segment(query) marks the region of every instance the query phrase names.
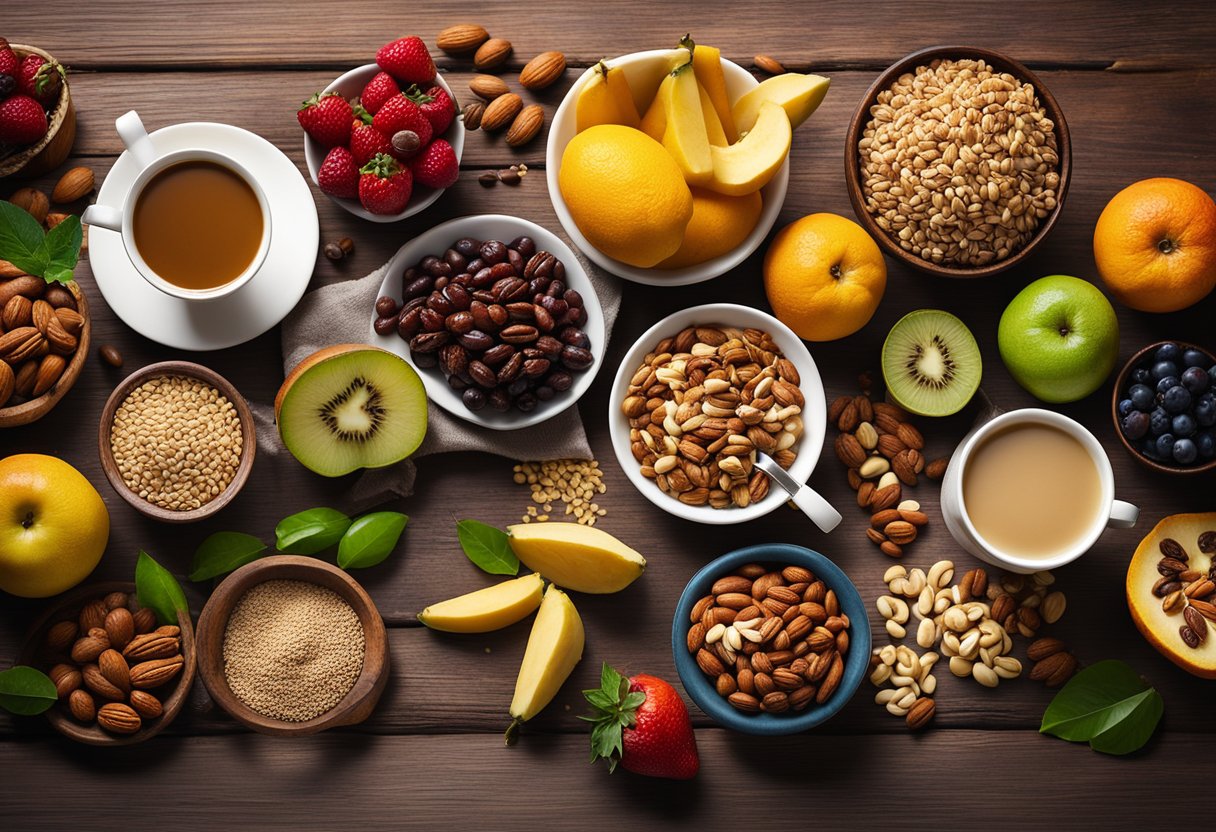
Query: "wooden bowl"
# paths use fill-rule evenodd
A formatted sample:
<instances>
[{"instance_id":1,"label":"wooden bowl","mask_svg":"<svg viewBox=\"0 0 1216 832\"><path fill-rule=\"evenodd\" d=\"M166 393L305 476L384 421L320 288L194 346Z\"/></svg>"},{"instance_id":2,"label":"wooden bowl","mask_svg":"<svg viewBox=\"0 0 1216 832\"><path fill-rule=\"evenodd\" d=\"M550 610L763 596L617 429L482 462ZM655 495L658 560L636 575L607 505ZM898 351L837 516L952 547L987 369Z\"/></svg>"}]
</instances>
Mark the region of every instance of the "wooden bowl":
<instances>
[{"instance_id":1,"label":"wooden bowl","mask_svg":"<svg viewBox=\"0 0 1216 832\"><path fill-rule=\"evenodd\" d=\"M249 563L233 572L215 589L200 615L197 634L200 675L212 699L234 718L252 730L267 734L285 736L313 734L330 728L356 724L366 719L374 709L387 684L390 664L385 627L380 614L365 590L344 571L326 562L310 557L282 555L268 557ZM224 673L223 644L228 620L235 606L249 589L267 580L297 580L323 586L337 593L355 610L363 627L365 642L365 653L361 672L348 694L330 711L304 722L289 722L266 716L252 709L232 692Z\"/></svg>"},{"instance_id":2,"label":"wooden bowl","mask_svg":"<svg viewBox=\"0 0 1216 832\"><path fill-rule=\"evenodd\" d=\"M1183 350L1194 349L1206 355L1212 364L1216 364L1216 359L1211 350L1198 345L1175 340L1152 343L1135 353L1119 372L1112 393L1111 412L1116 435L1123 446L1132 457L1148 469L1162 473L1178 475L1190 475L1206 473L1216 470L1216 457L1204 463L1189 466L1167 465L1149 458L1140 452L1123 434L1120 424L1118 405L1128 384L1131 372L1152 353L1165 344L1170 343L1176 344Z\"/></svg>"},{"instance_id":3,"label":"wooden bowl","mask_svg":"<svg viewBox=\"0 0 1216 832\"><path fill-rule=\"evenodd\" d=\"M846 184L857 219L888 255L918 270L943 277L962 278L987 277L1007 270L1023 262L1051 231L1060 215L1071 177L1071 150L1069 129L1057 101L1039 78L1021 63L1001 53L984 48L967 46L936 46L914 52L901 59L881 73L864 95L850 122L846 137L845 168ZM993 67L1032 84L1042 107L1055 126L1057 143L1059 184L1056 190L1057 205L1040 223L1033 237L1021 248L1002 260L975 267L948 266L935 264L901 248L889 233L880 228L866 206L861 180L859 143L879 93L888 88L902 75L939 58L982 58Z\"/></svg>"},{"instance_id":4,"label":"wooden bowl","mask_svg":"<svg viewBox=\"0 0 1216 832\"><path fill-rule=\"evenodd\" d=\"M85 725L75 720L64 706L57 705L44 713L54 730L75 741L96 746L121 746L139 743L156 735L170 724L182 709L193 683L196 671L195 634L189 613L178 613L178 625L181 631L181 646L184 663L182 671L172 685L151 691L162 702L163 712L159 718L144 721L139 731L128 736L108 733L95 724ZM50 652L45 645L46 631L54 624L64 620L75 620L86 603L116 591L134 593L136 584L129 582L104 582L76 588L59 597L36 621L30 630L18 656L17 663L33 666L44 671L59 662L69 660L63 655Z\"/></svg>"},{"instance_id":5,"label":"wooden bowl","mask_svg":"<svg viewBox=\"0 0 1216 832\"><path fill-rule=\"evenodd\" d=\"M77 348L59 380L46 392L40 396L23 403L0 409L0 428L14 427L31 423L39 419L51 410L75 384L88 358L91 335L91 320L87 299L80 286L74 281L70 281L66 286L76 299L77 311L84 317L84 323L79 336Z\"/></svg>"},{"instance_id":6,"label":"wooden bowl","mask_svg":"<svg viewBox=\"0 0 1216 832\"><path fill-rule=\"evenodd\" d=\"M37 143L0 158L0 178L15 175L26 177L37 176L59 167L70 154L76 136L76 118L67 78L62 82L59 100L48 116L48 133ZM33 53L39 55L49 62L56 61L51 54L36 47L17 44L9 44L19 59Z\"/></svg>"},{"instance_id":7,"label":"wooden bowl","mask_svg":"<svg viewBox=\"0 0 1216 832\"><path fill-rule=\"evenodd\" d=\"M253 465L256 449L256 429L252 414L245 400L233 385L217 373L201 365L184 361L165 361L146 366L134 372L117 385L105 403L100 421L98 439L100 457L104 473L115 491L139 512L151 518L171 523L183 523L194 522L212 516L232 501L244 486ZM196 509L179 511L164 508L146 501L128 487L122 478L110 444L110 430L116 411L133 389L151 378L176 375L196 378L218 389L236 407L242 430L242 448L241 459L233 479L226 489L209 502Z\"/></svg>"}]
</instances>

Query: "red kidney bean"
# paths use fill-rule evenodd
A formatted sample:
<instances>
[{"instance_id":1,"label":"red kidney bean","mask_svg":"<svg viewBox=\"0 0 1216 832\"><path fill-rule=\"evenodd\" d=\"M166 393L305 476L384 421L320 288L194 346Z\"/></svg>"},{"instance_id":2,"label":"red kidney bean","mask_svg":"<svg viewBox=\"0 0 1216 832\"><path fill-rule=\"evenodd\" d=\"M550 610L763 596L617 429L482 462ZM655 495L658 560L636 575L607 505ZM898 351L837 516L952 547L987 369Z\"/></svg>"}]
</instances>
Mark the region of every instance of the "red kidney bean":
<instances>
[{"instance_id":1,"label":"red kidney bean","mask_svg":"<svg viewBox=\"0 0 1216 832\"><path fill-rule=\"evenodd\" d=\"M547 382L556 392L563 392L569 389L573 383L573 378L567 371L559 370L550 374L547 378Z\"/></svg>"},{"instance_id":2,"label":"red kidney bean","mask_svg":"<svg viewBox=\"0 0 1216 832\"><path fill-rule=\"evenodd\" d=\"M444 261L450 266L453 271L457 273L465 271L469 259L454 248L449 248L444 255Z\"/></svg>"},{"instance_id":3,"label":"red kidney bean","mask_svg":"<svg viewBox=\"0 0 1216 832\"><path fill-rule=\"evenodd\" d=\"M484 332L477 330L471 330L470 332L459 335L458 339L461 344L471 351L476 352L482 352L494 345L494 339Z\"/></svg>"},{"instance_id":4,"label":"red kidney bean","mask_svg":"<svg viewBox=\"0 0 1216 832\"><path fill-rule=\"evenodd\" d=\"M426 295L432 290L434 281L432 277L427 275L423 275L415 278L405 285L403 292L403 297L407 300Z\"/></svg>"},{"instance_id":5,"label":"red kidney bean","mask_svg":"<svg viewBox=\"0 0 1216 832\"><path fill-rule=\"evenodd\" d=\"M375 321L373 326L376 333L383 336L391 334L397 327L398 320L396 316L378 317Z\"/></svg>"},{"instance_id":6,"label":"red kidney bean","mask_svg":"<svg viewBox=\"0 0 1216 832\"><path fill-rule=\"evenodd\" d=\"M406 307L400 314L397 321L397 330L400 337L408 341L420 332L422 328L420 316L421 314L421 309L416 307L412 309Z\"/></svg>"},{"instance_id":7,"label":"red kidney bean","mask_svg":"<svg viewBox=\"0 0 1216 832\"><path fill-rule=\"evenodd\" d=\"M398 313L400 307L394 298L387 296L382 296L377 299L375 306L376 313L381 317L395 317Z\"/></svg>"},{"instance_id":8,"label":"red kidney bean","mask_svg":"<svg viewBox=\"0 0 1216 832\"><path fill-rule=\"evenodd\" d=\"M447 317L445 321L445 325L447 329L457 335L464 334L475 328L475 321L472 314L467 311L461 311Z\"/></svg>"},{"instance_id":9,"label":"red kidney bean","mask_svg":"<svg viewBox=\"0 0 1216 832\"><path fill-rule=\"evenodd\" d=\"M587 369L594 362L594 358L590 351L583 348L567 345L563 349L560 359L563 365L569 369L579 371Z\"/></svg>"},{"instance_id":10,"label":"red kidney bean","mask_svg":"<svg viewBox=\"0 0 1216 832\"><path fill-rule=\"evenodd\" d=\"M583 331L577 327L573 326L568 326L561 329L558 334L558 338L565 344L572 346L588 349L590 345L589 339Z\"/></svg>"}]
</instances>

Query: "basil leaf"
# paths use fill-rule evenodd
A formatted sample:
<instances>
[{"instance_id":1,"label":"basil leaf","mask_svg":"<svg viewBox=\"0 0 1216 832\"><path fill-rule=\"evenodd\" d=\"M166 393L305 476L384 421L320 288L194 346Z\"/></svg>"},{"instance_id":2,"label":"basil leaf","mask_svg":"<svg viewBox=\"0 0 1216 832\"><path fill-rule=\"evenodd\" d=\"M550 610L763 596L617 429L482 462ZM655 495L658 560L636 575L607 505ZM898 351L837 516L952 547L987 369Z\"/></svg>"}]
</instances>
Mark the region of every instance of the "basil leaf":
<instances>
[{"instance_id":1,"label":"basil leaf","mask_svg":"<svg viewBox=\"0 0 1216 832\"><path fill-rule=\"evenodd\" d=\"M458 539L468 559L485 572L492 574L515 576L519 570L519 562L509 543L509 536L501 530L477 520L468 519L457 522Z\"/></svg>"},{"instance_id":2,"label":"basil leaf","mask_svg":"<svg viewBox=\"0 0 1216 832\"><path fill-rule=\"evenodd\" d=\"M161 624L177 624L177 611L188 612L188 605L181 586L171 573L159 564L149 555L141 550L137 561L135 579L139 605L152 608Z\"/></svg>"},{"instance_id":3,"label":"basil leaf","mask_svg":"<svg viewBox=\"0 0 1216 832\"><path fill-rule=\"evenodd\" d=\"M372 567L384 561L395 547L408 522L408 516L397 512L384 511L369 513L355 520L339 541L337 563L343 569Z\"/></svg>"},{"instance_id":4,"label":"basil leaf","mask_svg":"<svg viewBox=\"0 0 1216 832\"><path fill-rule=\"evenodd\" d=\"M18 665L0 673L0 707L14 714L26 716L39 714L49 709L57 700L57 691L54 682L45 674L31 667Z\"/></svg>"},{"instance_id":5,"label":"basil leaf","mask_svg":"<svg viewBox=\"0 0 1216 832\"><path fill-rule=\"evenodd\" d=\"M7 201L0 201L0 258L8 261L29 274L42 275L49 264L44 244L45 236L39 223L26 211Z\"/></svg>"},{"instance_id":6,"label":"basil leaf","mask_svg":"<svg viewBox=\"0 0 1216 832\"><path fill-rule=\"evenodd\" d=\"M78 216L71 215L49 231L46 235L43 244L46 253L47 265L43 272L44 280L65 283L72 279L73 270L77 264L82 241L82 228Z\"/></svg>"},{"instance_id":7,"label":"basil leaf","mask_svg":"<svg viewBox=\"0 0 1216 832\"><path fill-rule=\"evenodd\" d=\"M1107 659L1077 673L1054 698L1044 713L1040 731L1073 742L1088 742L1094 750L1112 754L1127 754L1143 746L1152 735L1163 713L1163 702L1158 692L1147 684L1133 669L1121 661Z\"/></svg>"},{"instance_id":8,"label":"basil leaf","mask_svg":"<svg viewBox=\"0 0 1216 832\"><path fill-rule=\"evenodd\" d=\"M289 551L299 554L309 555L317 553L338 543L351 525L351 519L342 513L330 508L318 507L294 514L280 521L275 529L277 551Z\"/></svg>"},{"instance_id":9,"label":"basil leaf","mask_svg":"<svg viewBox=\"0 0 1216 832\"><path fill-rule=\"evenodd\" d=\"M225 574L258 558L268 547L260 540L250 535L236 532L217 532L206 538L197 549L194 554L189 580L197 582Z\"/></svg>"}]
</instances>

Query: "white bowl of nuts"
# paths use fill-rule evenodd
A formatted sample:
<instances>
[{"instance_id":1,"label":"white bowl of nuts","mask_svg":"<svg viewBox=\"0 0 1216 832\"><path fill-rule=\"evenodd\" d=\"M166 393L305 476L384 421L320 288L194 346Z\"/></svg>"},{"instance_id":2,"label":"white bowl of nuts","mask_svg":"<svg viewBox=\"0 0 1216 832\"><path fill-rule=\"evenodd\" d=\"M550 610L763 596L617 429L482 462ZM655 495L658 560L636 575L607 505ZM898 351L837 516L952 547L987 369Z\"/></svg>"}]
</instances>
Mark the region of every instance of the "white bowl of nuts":
<instances>
[{"instance_id":1,"label":"white bowl of nuts","mask_svg":"<svg viewBox=\"0 0 1216 832\"><path fill-rule=\"evenodd\" d=\"M764 516L790 498L754 466L756 450L766 452L800 484L808 480L820 455L827 425L823 386L816 365L802 340L779 320L761 311L736 304L710 304L678 311L655 324L638 339L619 365L609 400L609 426L617 461L635 487L655 505L677 516L709 524L734 524Z\"/></svg>"}]
</instances>

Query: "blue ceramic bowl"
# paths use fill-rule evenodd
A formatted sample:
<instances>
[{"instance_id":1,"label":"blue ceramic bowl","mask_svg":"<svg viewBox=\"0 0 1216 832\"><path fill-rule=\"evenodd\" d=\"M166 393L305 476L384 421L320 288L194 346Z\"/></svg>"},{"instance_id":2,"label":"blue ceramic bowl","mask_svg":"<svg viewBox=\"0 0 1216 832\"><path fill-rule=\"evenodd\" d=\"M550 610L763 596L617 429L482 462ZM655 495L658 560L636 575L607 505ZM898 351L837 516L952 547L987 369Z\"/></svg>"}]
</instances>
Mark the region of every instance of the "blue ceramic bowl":
<instances>
[{"instance_id":1,"label":"blue ceramic bowl","mask_svg":"<svg viewBox=\"0 0 1216 832\"><path fill-rule=\"evenodd\" d=\"M733 551L714 560L698 571L687 584L677 605L672 628L672 649L677 670L686 691L699 708L722 726L744 733L758 735L781 735L802 732L824 722L835 714L851 699L861 682L869 665L871 645L870 625L865 604L856 588L842 570L820 553L790 544L762 544ZM844 674L837 689L824 704L812 706L803 711L777 714L740 712L718 695L712 681L703 674L686 646L691 611L697 600L707 595L716 580L751 562L783 566L792 565L807 568L836 593L842 612L848 615L850 644L846 654Z\"/></svg>"}]
</instances>

